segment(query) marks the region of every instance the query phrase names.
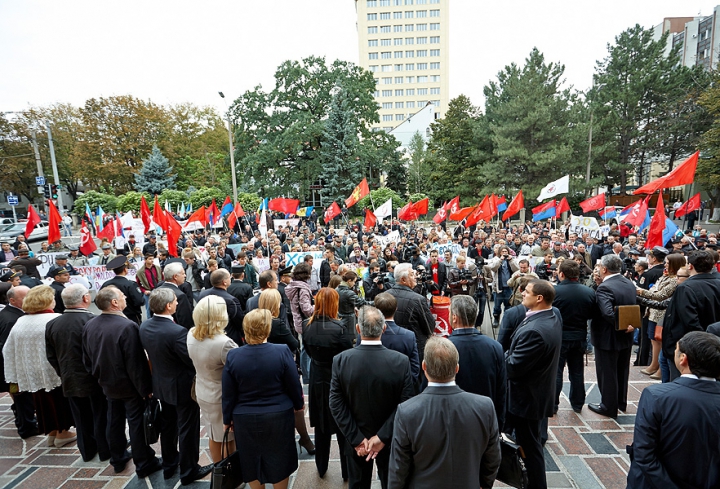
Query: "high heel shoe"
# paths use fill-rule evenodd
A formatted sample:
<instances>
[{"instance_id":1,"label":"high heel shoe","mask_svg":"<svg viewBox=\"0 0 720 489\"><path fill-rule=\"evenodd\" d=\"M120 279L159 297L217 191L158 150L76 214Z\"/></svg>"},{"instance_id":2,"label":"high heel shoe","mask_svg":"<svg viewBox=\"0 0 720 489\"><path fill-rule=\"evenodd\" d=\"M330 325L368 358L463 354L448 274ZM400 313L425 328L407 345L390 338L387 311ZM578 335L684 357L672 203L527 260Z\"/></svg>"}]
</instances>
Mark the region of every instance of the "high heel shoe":
<instances>
[{"instance_id":1,"label":"high heel shoe","mask_svg":"<svg viewBox=\"0 0 720 489\"><path fill-rule=\"evenodd\" d=\"M658 371L658 369L652 370L652 371L646 368L647 369L642 369L639 371L643 374L650 376L654 374Z\"/></svg>"},{"instance_id":2,"label":"high heel shoe","mask_svg":"<svg viewBox=\"0 0 720 489\"><path fill-rule=\"evenodd\" d=\"M309 455L315 455L316 451L315 447L311 439L309 437L304 440L301 438L298 442L298 446L299 454L301 454L302 450L303 447Z\"/></svg>"}]
</instances>

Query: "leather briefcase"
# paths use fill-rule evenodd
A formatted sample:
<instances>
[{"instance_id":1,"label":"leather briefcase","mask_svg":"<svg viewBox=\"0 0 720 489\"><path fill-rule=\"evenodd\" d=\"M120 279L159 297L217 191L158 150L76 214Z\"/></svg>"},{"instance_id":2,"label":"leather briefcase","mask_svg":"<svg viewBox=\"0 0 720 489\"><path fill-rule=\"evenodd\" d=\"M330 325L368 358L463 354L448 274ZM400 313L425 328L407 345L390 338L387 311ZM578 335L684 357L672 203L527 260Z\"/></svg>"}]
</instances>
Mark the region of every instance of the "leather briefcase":
<instances>
[{"instance_id":1,"label":"leather briefcase","mask_svg":"<svg viewBox=\"0 0 720 489\"><path fill-rule=\"evenodd\" d=\"M505 433L501 433L500 441L502 458L500 467L497 474L497 480L513 487L520 489L524 489L528 487L528 476L524 461L524 453L521 446L519 445Z\"/></svg>"}]
</instances>

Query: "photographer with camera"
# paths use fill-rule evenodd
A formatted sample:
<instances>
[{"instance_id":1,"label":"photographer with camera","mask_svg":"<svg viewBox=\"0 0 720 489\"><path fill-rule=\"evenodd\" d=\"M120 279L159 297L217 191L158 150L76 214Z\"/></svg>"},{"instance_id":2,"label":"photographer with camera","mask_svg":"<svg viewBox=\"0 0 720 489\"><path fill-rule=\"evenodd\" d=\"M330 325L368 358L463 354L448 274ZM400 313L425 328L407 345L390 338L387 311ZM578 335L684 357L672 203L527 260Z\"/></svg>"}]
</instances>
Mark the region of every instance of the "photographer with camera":
<instances>
[{"instance_id":1,"label":"photographer with camera","mask_svg":"<svg viewBox=\"0 0 720 489\"><path fill-rule=\"evenodd\" d=\"M466 258L460 254L456 260L456 267L451 270L449 274L448 280L451 296L462 295L471 295L471 287L477 284L478 275L466 268Z\"/></svg>"},{"instance_id":2,"label":"photographer with camera","mask_svg":"<svg viewBox=\"0 0 720 489\"><path fill-rule=\"evenodd\" d=\"M518 263L520 269L514 272L507 284L512 288L513 292L512 296L510 300L510 305L514 306L522 303L522 292L519 286L521 278L526 277L533 279L539 279L537 274L530 270L530 262L526 259L521 259Z\"/></svg>"},{"instance_id":3,"label":"photographer with camera","mask_svg":"<svg viewBox=\"0 0 720 489\"><path fill-rule=\"evenodd\" d=\"M553 252L547 252L544 256L543 261L538 263L535 267L535 272L539 279L544 280L548 280L552 277L554 268L552 263L554 256Z\"/></svg>"},{"instance_id":4,"label":"photographer with camera","mask_svg":"<svg viewBox=\"0 0 720 489\"><path fill-rule=\"evenodd\" d=\"M378 263L373 261L369 266L369 271L368 280L363 280L363 288L365 292L365 296L366 300L371 301L379 294L388 290L392 285L387 273L380 272L380 267Z\"/></svg>"},{"instance_id":5,"label":"photographer with camera","mask_svg":"<svg viewBox=\"0 0 720 489\"><path fill-rule=\"evenodd\" d=\"M508 283L513 273L519 269L519 267L509 254L509 248L504 245L499 248L498 254L486 265L493 273L493 290L495 293L495 300L493 312L494 321L493 322L493 327L499 327L502 304L506 310L510 308L510 299L512 294L512 290Z\"/></svg>"}]
</instances>

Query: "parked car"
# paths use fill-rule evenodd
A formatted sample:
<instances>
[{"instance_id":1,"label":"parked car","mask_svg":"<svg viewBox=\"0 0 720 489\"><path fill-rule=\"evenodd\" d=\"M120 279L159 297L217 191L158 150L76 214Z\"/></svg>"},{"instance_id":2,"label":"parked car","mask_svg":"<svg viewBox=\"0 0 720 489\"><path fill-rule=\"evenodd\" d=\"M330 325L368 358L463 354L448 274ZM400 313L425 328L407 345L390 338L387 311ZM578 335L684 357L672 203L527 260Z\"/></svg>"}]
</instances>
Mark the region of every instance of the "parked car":
<instances>
[{"instance_id":1,"label":"parked car","mask_svg":"<svg viewBox=\"0 0 720 489\"><path fill-rule=\"evenodd\" d=\"M3 226L4 227L8 225L13 224L17 221L13 218L9 217L0 217L0 230Z\"/></svg>"},{"instance_id":2,"label":"parked car","mask_svg":"<svg viewBox=\"0 0 720 489\"><path fill-rule=\"evenodd\" d=\"M25 232L27 222L20 222L16 223L10 224L0 229L0 241L14 241L18 235L26 233ZM42 221L36 225L30 236L26 236L27 241L40 241L48 239L48 229L49 223L46 221Z\"/></svg>"}]
</instances>

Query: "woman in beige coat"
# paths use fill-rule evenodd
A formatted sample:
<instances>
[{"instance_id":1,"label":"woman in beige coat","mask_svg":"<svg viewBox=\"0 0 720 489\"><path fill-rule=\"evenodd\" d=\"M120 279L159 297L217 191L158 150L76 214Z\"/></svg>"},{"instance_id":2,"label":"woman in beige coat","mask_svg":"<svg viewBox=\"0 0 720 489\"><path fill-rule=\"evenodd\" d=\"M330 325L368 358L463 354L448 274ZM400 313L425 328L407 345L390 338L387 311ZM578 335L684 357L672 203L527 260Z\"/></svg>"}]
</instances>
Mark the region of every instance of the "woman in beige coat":
<instances>
[{"instance_id":1,"label":"woman in beige coat","mask_svg":"<svg viewBox=\"0 0 720 489\"><path fill-rule=\"evenodd\" d=\"M228 316L225 302L221 297L210 295L199 301L194 310L193 315L195 326L189 332L187 339L188 354L192 360L196 370L196 381L195 390L197 402L200 406L209 440L209 448L213 462L217 463L222 459L221 446L224 434L221 403L222 395L221 379L228 352L232 349L237 347L236 343L225 334L225 328L228 322ZM232 453L236 450L232 431L229 435L230 444L228 453Z\"/></svg>"}]
</instances>

